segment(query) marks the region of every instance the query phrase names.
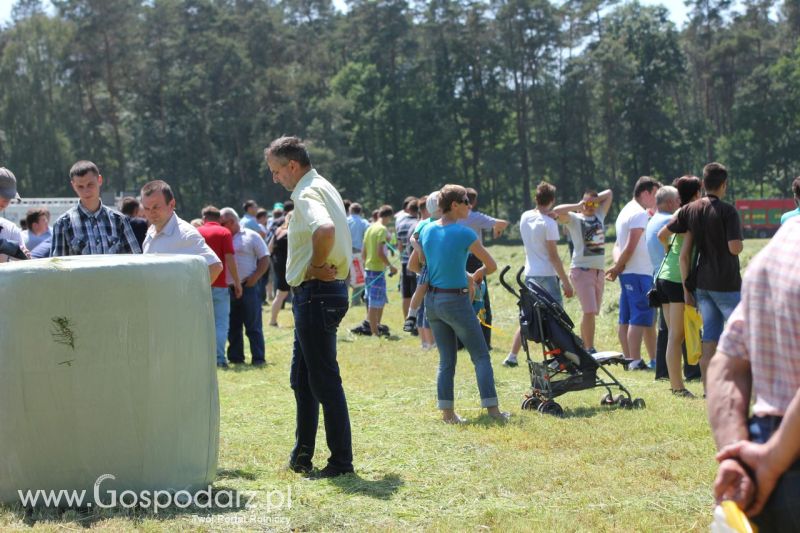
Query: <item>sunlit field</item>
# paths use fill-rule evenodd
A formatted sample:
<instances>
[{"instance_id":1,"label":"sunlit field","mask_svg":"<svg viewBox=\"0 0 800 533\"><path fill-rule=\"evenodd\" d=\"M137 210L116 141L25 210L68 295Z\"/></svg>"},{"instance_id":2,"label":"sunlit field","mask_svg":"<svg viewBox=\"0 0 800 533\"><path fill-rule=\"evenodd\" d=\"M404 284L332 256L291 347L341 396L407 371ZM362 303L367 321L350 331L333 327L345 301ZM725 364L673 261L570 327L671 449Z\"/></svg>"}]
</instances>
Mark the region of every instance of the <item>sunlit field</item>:
<instances>
[{"instance_id":1,"label":"sunlit field","mask_svg":"<svg viewBox=\"0 0 800 533\"><path fill-rule=\"evenodd\" d=\"M287 381L293 331L290 306L279 315L280 328L266 327L268 366L257 370L248 366L219 372L221 414L219 471L214 490L230 489L254 499L240 509L169 508L156 514L129 510L68 509L26 511L18 506L0 509L0 529L80 530L85 527L115 531L233 530L474 531L706 531L712 514L711 484L715 472L714 451L706 419L704 401L672 398L667 381L655 382L653 372L626 372L616 365L609 368L634 394L646 400L647 409L631 410L600 406L601 389L570 393L558 399L565 411L563 419L519 409L523 394L530 385L523 352L519 368L502 367L517 323L516 300L499 285L496 274L489 283L495 324L492 359L501 407L513 413L509 424L495 423L481 411L473 369L466 352L460 352L456 383L456 409L469 423L458 427L442 424L435 406L437 352L420 350L419 340L403 332L399 293L392 289L384 321L392 329L390 338L365 338L348 332L366 316L364 306L351 308L339 333L339 358L352 421L356 474L329 480L307 479L286 469L286 460L293 442L294 397ZM618 283L607 283L596 345L599 350L617 350L616 330ZM490 247L500 266L512 265L514 271L525 262L521 244ZM318 435L316 465L324 467L327 450L322 426ZM742 258L743 266L766 241L748 240ZM565 307L576 323L581 319L578 302L573 298ZM686 386L701 397L702 385L693 381ZM541 359L540 347L532 344L531 358ZM566 247L559 248L566 260Z\"/></svg>"}]
</instances>

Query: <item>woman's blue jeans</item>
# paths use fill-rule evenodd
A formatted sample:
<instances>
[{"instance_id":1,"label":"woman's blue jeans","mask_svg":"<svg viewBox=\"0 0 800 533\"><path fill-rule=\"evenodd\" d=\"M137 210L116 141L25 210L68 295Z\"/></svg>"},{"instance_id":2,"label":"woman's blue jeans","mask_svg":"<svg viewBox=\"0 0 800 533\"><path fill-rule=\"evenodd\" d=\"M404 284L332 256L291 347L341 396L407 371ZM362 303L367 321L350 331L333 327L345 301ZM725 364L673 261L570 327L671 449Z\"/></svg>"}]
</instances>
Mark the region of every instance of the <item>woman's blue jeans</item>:
<instances>
[{"instance_id":1,"label":"woman's blue jeans","mask_svg":"<svg viewBox=\"0 0 800 533\"><path fill-rule=\"evenodd\" d=\"M468 294L434 293L429 290L425 297L425 306L427 315L439 352L440 357L437 381L438 409L452 409L454 405L454 379L457 355L457 340L460 340L469 353L475 370L482 407L498 406L498 401L488 349L481 327L470 302Z\"/></svg>"}]
</instances>

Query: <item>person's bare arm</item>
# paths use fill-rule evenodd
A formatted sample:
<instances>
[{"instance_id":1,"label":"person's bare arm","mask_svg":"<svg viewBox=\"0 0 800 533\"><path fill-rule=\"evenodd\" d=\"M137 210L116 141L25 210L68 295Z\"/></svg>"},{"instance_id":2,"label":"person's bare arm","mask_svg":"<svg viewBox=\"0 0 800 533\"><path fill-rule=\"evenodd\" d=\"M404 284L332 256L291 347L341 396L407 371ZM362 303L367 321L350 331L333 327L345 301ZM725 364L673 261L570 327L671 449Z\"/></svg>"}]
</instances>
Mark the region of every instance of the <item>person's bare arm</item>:
<instances>
[{"instance_id":1,"label":"person's bare arm","mask_svg":"<svg viewBox=\"0 0 800 533\"><path fill-rule=\"evenodd\" d=\"M509 224L508 220L497 219L493 227L493 237L498 238Z\"/></svg>"},{"instance_id":2,"label":"person's bare arm","mask_svg":"<svg viewBox=\"0 0 800 533\"><path fill-rule=\"evenodd\" d=\"M737 459L743 462L754 472L756 479L755 497L751 505L745 510L750 517L756 516L760 513L780 478L800 456L800 390L798 390L788 407L780 426L765 444L759 444L743 440L725 447L717 454L716 459L721 462L728 459Z\"/></svg>"},{"instance_id":3,"label":"person's bare arm","mask_svg":"<svg viewBox=\"0 0 800 533\"><path fill-rule=\"evenodd\" d=\"M730 357L718 351L711 360L708 370L707 385L707 412L713 435L718 451L728 445L748 438L747 420L751 389L751 370L749 362L742 358ZM714 495L718 502L725 499L735 501L741 509L746 510L751 506L755 492L754 481L741 463L737 459L729 458L721 460L714 486Z\"/></svg>"},{"instance_id":4,"label":"person's bare arm","mask_svg":"<svg viewBox=\"0 0 800 533\"><path fill-rule=\"evenodd\" d=\"M257 260L257 267L255 271L249 277L244 280L244 286L248 288L254 287L257 283L260 278L265 274L269 267L269 256L265 255Z\"/></svg>"},{"instance_id":5,"label":"person's bare arm","mask_svg":"<svg viewBox=\"0 0 800 533\"><path fill-rule=\"evenodd\" d=\"M577 211L582 208L583 202L581 202L574 204L561 204L551 209L550 213L554 216L558 223L565 224L569 222L569 212Z\"/></svg>"},{"instance_id":6,"label":"person's bare arm","mask_svg":"<svg viewBox=\"0 0 800 533\"><path fill-rule=\"evenodd\" d=\"M743 358L735 357L730 357L718 351L711 360L708 370L707 385L707 412L714 439L718 449L739 440L746 440L748 437L747 420L750 402L751 386L751 370L749 361Z\"/></svg>"},{"instance_id":7,"label":"person's bare arm","mask_svg":"<svg viewBox=\"0 0 800 533\"><path fill-rule=\"evenodd\" d=\"M312 257L306 272L307 277L324 281L332 281L336 279L337 272L335 267L326 262L335 242L335 226L331 223L327 223L318 227L312 234Z\"/></svg>"},{"instance_id":8,"label":"person's bare arm","mask_svg":"<svg viewBox=\"0 0 800 533\"><path fill-rule=\"evenodd\" d=\"M384 245L386 244L386 241L379 243L377 249L377 253L378 257L384 265L390 269L391 275L397 274L397 268L391 264L388 258L385 253Z\"/></svg>"},{"instance_id":9,"label":"person's bare arm","mask_svg":"<svg viewBox=\"0 0 800 533\"><path fill-rule=\"evenodd\" d=\"M238 299L242 296L242 288L238 272L238 268L236 263L234 254L225 254L225 258L224 258L226 267L230 273L233 281L234 291L235 298Z\"/></svg>"},{"instance_id":10,"label":"person's bare arm","mask_svg":"<svg viewBox=\"0 0 800 533\"><path fill-rule=\"evenodd\" d=\"M644 228L632 228L629 233L627 243L617 259L615 264L606 272L606 279L610 281L614 281L620 273L624 271L625 266L630 259L634 252L638 243L644 232Z\"/></svg>"},{"instance_id":11,"label":"person's bare arm","mask_svg":"<svg viewBox=\"0 0 800 533\"><path fill-rule=\"evenodd\" d=\"M574 295L574 291L569 279L565 271L557 249L557 241L547 240L546 244L549 261L553 266L562 284L565 296L570 299Z\"/></svg>"},{"instance_id":12,"label":"person's bare arm","mask_svg":"<svg viewBox=\"0 0 800 533\"><path fill-rule=\"evenodd\" d=\"M481 282L486 276L496 271L497 265L490 253L486 249L479 240L476 239L468 250L483 263L483 266L477 270L471 275L476 284Z\"/></svg>"},{"instance_id":13,"label":"person's bare arm","mask_svg":"<svg viewBox=\"0 0 800 533\"><path fill-rule=\"evenodd\" d=\"M217 262L219 263L214 263L208 266L209 276L211 285L221 273L223 269L222 262Z\"/></svg>"},{"instance_id":14,"label":"person's bare arm","mask_svg":"<svg viewBox=\"0 0 800 533\"><path fill-rule=\"evenodd\" d=\"M657 235L658 240L661 242L665 249L668 249L668 244L669 240L673 234L667 227L670 224L666 224L665 226L660 229ZM674 221L674 215L672 219Z\"/></svg>"},{"instance_id":15,"label":"person's bare arm","mask_svg":"<svg viewBox=\"0 0 800 533\"><path fill-rule=\"evenodd\" d=\"M409 257L409 260L407 266L408 271L412 272L416 274L419 274L421 270L421 265L419 259L419 255L417 249L414 249Z\"/></svg>"},{"instance_id":16,"label":"person's bare arm","mask_svg":"<svg viewBox=\"0 0 800 533\"><path fill-rule=\"evenodd\" d=\"M606 189L598 194L597 200L600 202L600 207L605 215L607 214L610 208L611 204L613 200L613 191L610 189Z\"/></svg>"},{"instance_id":17,"label":"person's bare arm","mask_svg":"<svg viewBox=\"0 0 800 533\"><path fill-rule=\"evenodd\" d=\"M691 262L693 254L693 234L688 230L684 235L681 251L679 257L679 265L683 287L685 304L694 307L695 305L694 297L690 291L686 289L685 282L689 275L691 267Z\"/></svg>"},{"instance_id":18,"label":"person's bare arm","mask_svg":"<svg viewBox=\"0 0 800 533\"><path fill-rule=\"evenodd\" d=\"M743 244L742 240L731 240L727 242L729 251L733 255L738 256L742 252L743 248Z\"/></svg>"}]
</instances>

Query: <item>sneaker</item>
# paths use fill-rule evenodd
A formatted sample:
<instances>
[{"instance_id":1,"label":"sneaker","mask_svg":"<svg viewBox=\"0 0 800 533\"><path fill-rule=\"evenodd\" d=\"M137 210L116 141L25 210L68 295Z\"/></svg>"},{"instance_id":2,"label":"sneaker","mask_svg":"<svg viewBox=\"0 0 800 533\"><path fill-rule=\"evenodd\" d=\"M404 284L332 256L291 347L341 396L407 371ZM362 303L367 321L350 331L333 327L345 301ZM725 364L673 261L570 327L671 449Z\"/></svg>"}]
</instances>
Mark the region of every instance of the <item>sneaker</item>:
<instances>
[{"instance_id":1,"label":"sneaker","mask_svg":"<svg viewBox=\"0 0 800 533\"><path fill-rule=\"evenodd\" d=\"M516 357L512 357L510 354L503 362L503 366L508 367L516 367L518 366L518 362Z\"/></svg>"},{"instance_id":2,"label":"sneaker","mask_svg":"<svg viewBox=\"0 0 800 533\"><path fill-rule=\"evenodd\" d=\"M498 412L500 413L489 414L490 417L495 420L501 422L508 422L511 416L512 415L508 412Z\"/></svg>"},{"instance_id":3,"label":"sneaker","mask_svg":"<svg viewBox=\"0 0 800 533\"><path fill-rule=\"evenodd\" d=\"M313 467L311 464L296 463L289 461L287 468L292 471L296 473L303 474L311 474Z\"/></svg>"},{"instance_id":4,"label":"sneaker","mask_svg":"<svg viewBox=\"0 0 800 533\"><path fill-rule=\"evenodd\" d=\"M650 360L648 364L648 368L651 370L655 370L657 365L655 360Z\"/></svg>"},{"instance_id":5,"label":"sneaker","mask_svg":"<svg viewBox=\"0 0 800 533\"><path fill-rule=\"evenodd\" d=\"M328 465L314 474L313 477L319 479L333 478L336 477L349 474L354 474L354 469L345 470L341 470L332 468Z\"/></svg>"},{"instance_id":6,"label":"sneaker","mask_svg":"<svg viewBox=\"0 0 800 533\"><path fill-rule=\"evenodd\" d=\"M673 390L671 391L673 395L679 397L689 399L696 399L695 395L688 390L684 388L684 389Z\"/></svg>"},{"instance_id":7,"label":"sneaker","mask_svg":"<svg viewBox=\"0 0 800 533\"><path fill-rule=\"evenodd\" d=\"M593 347L591 347L587 349L587 353L588 353L591 355L593 355L597 353L597 350Z\"/></svg>"},{"instance_id":8,"label":"sneaker","mask_svg":"<svg viewBox=\"0 0 800 533\"><path fill-rule=\"evenodd\" d=\"M645 364L643 360L639 359L638 360L634 360L629 363L628 368L628 370L649 370L648 366Z\"/></svg>"},{"instance_id":9,"label":"sneaker","mask_svg":"<svg viewBox=\"0 0 800 533\"><path fill-rule=\"evenodd\" d=\"M370 336L372 335L371 331L368 324L366 327L362 324L359 325L351 329L351 333L359 335Z\"/></svg>"},{"instance_id":10,"label":"sneaker","mask_svg":"<svg viewBox=\"0 0 800 533\"><path fill-rule=\"evenodd\" d=\"M403 327L403 331L406 332L410 333L415 330L416 330L416 317L412 316L408 316L405 320Z\"/></svg>"},{"instance_id":11,"label":"sneaker","mask_svg":"<svg viewBox=\"0 0 800 533\"><path fill-rule=\"evenodd\" d=\"M228 363L224 362L218 362L217 364L217 368L226 369L230 368L229 367Z\"/></svg>"}]
</instances>

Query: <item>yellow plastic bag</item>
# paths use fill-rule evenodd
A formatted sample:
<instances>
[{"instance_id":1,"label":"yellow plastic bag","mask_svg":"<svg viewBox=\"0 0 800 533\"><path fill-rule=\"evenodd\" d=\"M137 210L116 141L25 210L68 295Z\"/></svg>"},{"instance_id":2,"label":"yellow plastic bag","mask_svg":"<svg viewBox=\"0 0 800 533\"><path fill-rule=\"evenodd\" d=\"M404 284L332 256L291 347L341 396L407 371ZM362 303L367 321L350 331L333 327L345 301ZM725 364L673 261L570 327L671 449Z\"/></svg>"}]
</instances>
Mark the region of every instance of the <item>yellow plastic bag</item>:
<instances>
[{"instance_id":1,"label":"yellow plastic bag","mask_svg":"<svg viewBox=\"0 0 800 533\"><path fill-rule=\"evenodd\" d=\"M698 363L702 354L701 332L702 324L702 318L696 307L687 305L684 308L684 318L685 340L687 355L687 362L693 366Z\"/></svg>"},{"instance_id":2,"label":"yellow plastic bag","mask_svg":"<svg viewBox=\"0 0 800 533\"><path fill-rule=\"evenodd\" d=\"M758 533L758 527L750 522L746 515L741 511L736 503L726 500L717 505L715 509L710 529L712 533Z\"/></svg>"}]
</instances>

